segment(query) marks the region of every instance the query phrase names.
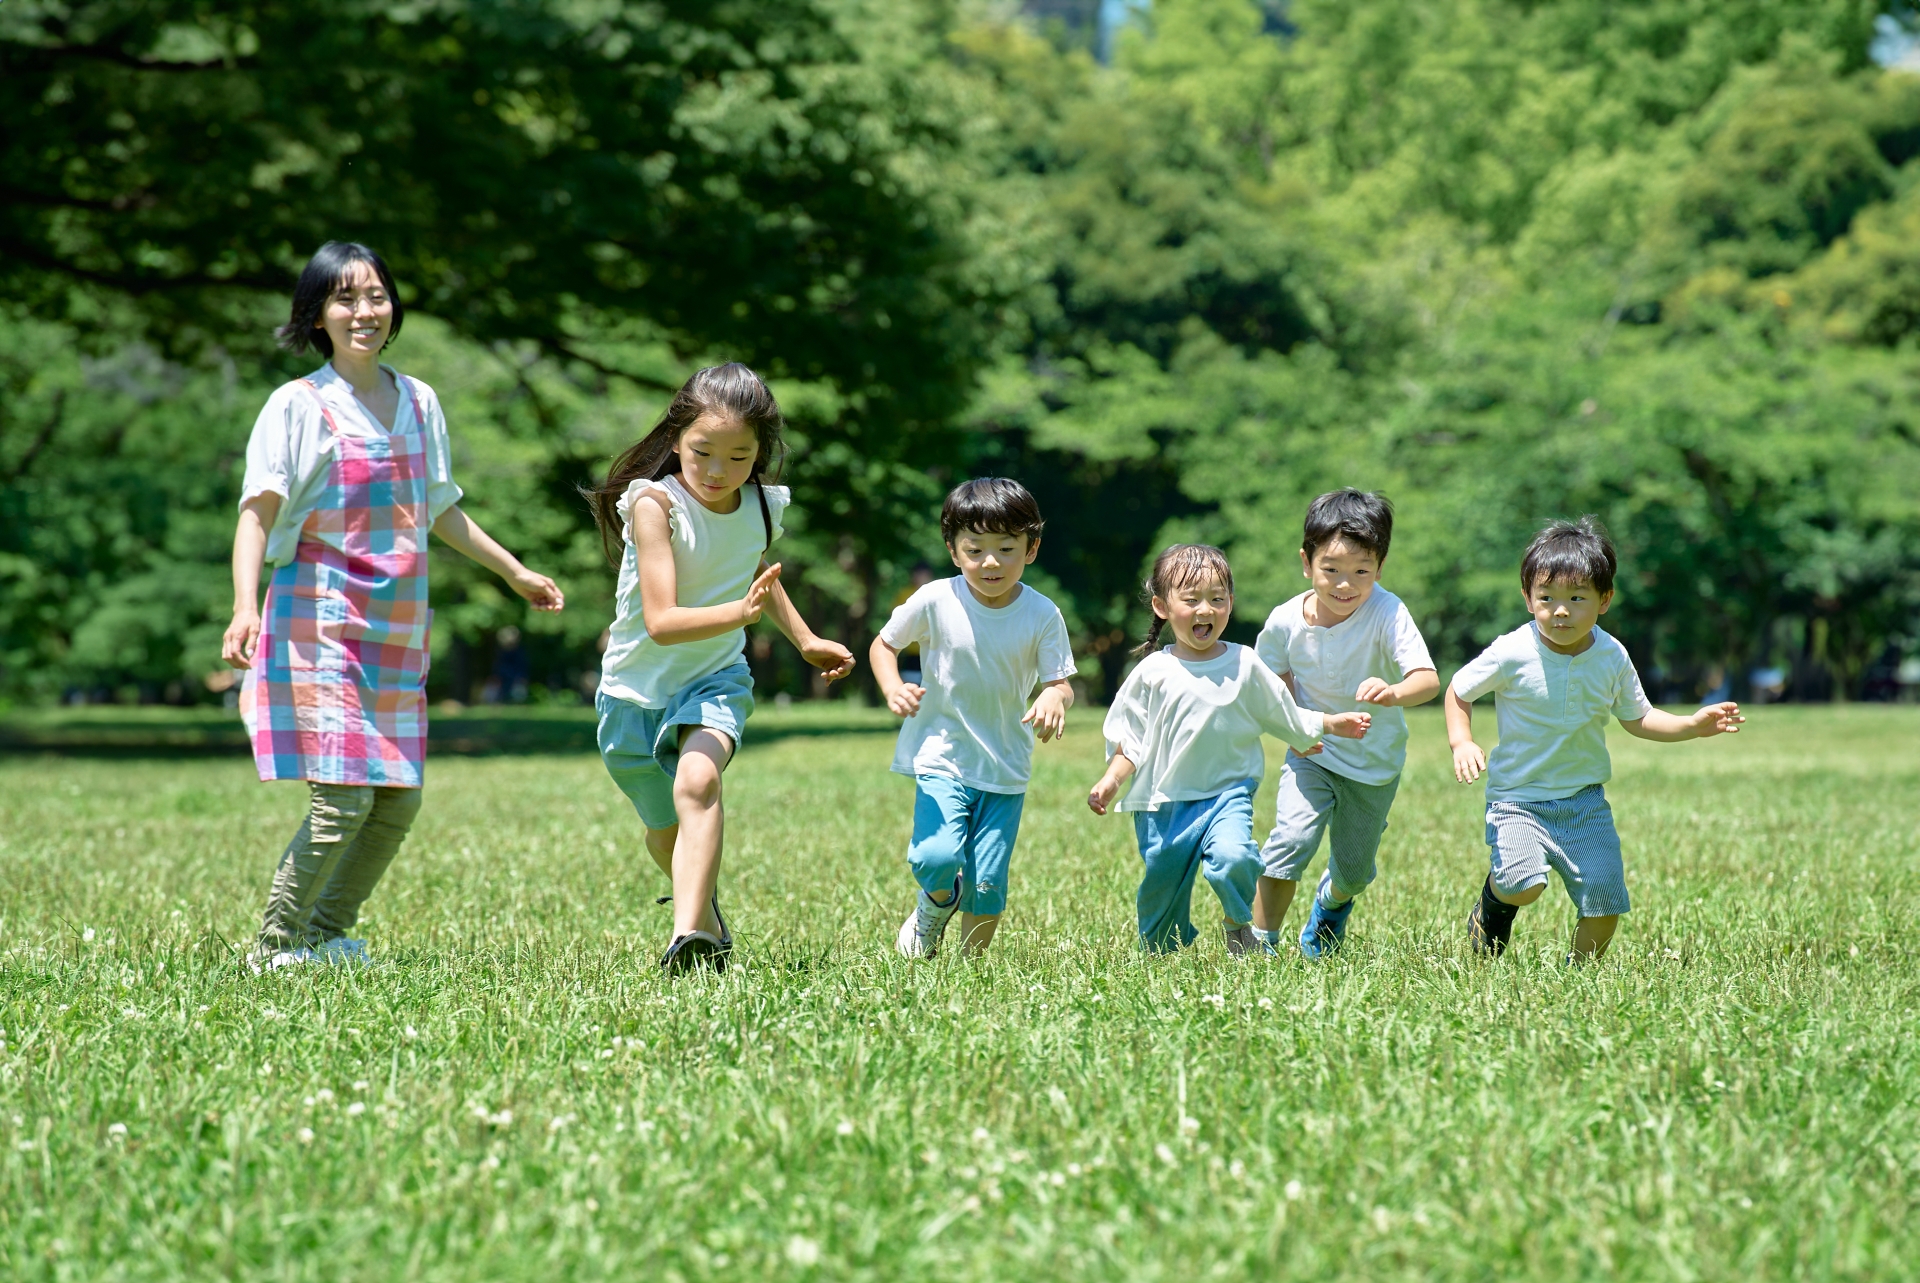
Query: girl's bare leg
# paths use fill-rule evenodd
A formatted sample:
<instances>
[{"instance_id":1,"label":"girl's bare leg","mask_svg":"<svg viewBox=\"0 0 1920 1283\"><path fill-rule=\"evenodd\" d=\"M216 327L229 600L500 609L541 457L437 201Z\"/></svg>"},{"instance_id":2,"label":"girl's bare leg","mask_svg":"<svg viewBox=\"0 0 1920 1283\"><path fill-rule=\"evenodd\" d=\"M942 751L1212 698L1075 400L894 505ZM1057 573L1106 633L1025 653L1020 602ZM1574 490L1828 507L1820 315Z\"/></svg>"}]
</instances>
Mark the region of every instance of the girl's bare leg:
<instances>
[{"instance_id":1,"label":"girl's bare leg","mask_svg":"<svg viewBox=\"0 0 1920 1283\"><path fill-rule=\"evenodd\" d=\"M1257 884L1257 891L1253 906L1252 926L1267 931L1277 930L1284 921L1299 884L1297 880L1292 880L1261 876Z\"/></svg>"},{"instance_id":2,"label":"girl's bare leg","mask_svg":"<svg viewBox=\"0 0 1920 1283\"><path fill-rule=\"evenodd\" d=\"M647 829L644 834L648 852L662 872L671 880L673 853L678 832L678 824L659 830Z\"/></svg>"},{"instance_id":3,"label":"girl's bare leg","mask_svg":"<svg viewBox=\"0 0 1920 1283\"><path fill-rule=\"evenodd\" d=\"M994 936L1001 915L976 915L963 912L961 916L961 938L964 952L968 954L984 954Z\"/></svg>"},{"instance_id":4,"label":"girl's bare leg","mask_svg":"<svg viewBox=\"0 0 1920 1283\"><path fill-rule=\"evenodd\" d=\"M720 871L723 837L721 775L734 750L730 738L707 727L684 729L673 791L678 820L671 861L674 896L674 937L698 930L719 935L719 924L711 906Z\"/></svg>"}]
</instances>

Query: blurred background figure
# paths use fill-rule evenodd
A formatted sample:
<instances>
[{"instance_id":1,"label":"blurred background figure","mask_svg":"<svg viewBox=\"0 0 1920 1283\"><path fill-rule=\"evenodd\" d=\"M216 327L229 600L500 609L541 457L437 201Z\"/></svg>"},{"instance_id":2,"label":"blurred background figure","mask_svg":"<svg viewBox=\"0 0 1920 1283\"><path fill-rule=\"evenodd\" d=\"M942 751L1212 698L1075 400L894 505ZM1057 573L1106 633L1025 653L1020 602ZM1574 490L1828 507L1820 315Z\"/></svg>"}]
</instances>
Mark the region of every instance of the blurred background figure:
<instances>
[{"instance_id":1,"label":"blurred background figure","mask_svg":"<svg viewBox=\"0 0 1920 1283\"><path fill-rule=\"evenodd\" d=\"M512 624L499 629L495 636L496 647L491 672L482 689L482 702L489 704L509 703L520 704L528 700L530 661L521 630Z\"/></svg>"}]
</instances>

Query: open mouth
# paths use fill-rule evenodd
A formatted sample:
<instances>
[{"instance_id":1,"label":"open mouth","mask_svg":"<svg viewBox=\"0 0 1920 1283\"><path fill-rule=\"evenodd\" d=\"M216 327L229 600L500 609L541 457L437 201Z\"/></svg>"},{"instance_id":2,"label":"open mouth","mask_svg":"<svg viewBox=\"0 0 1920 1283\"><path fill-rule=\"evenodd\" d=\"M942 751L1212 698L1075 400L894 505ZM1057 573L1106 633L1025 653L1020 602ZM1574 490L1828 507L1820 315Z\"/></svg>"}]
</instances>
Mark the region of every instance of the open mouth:
<instances>
[{"instance_id":1,"label":"open mouth","mask_svg":"<svg viewBox=\"0 0 1920 1283\"><path fill-rule=\"evenodd\" d=\"M1214 626L1211 622L1206 623L1196 622L1193 626L1192 630L1195 640L1204 642L1210 640L1214 634Z\"/></svg>"}]
</instances>

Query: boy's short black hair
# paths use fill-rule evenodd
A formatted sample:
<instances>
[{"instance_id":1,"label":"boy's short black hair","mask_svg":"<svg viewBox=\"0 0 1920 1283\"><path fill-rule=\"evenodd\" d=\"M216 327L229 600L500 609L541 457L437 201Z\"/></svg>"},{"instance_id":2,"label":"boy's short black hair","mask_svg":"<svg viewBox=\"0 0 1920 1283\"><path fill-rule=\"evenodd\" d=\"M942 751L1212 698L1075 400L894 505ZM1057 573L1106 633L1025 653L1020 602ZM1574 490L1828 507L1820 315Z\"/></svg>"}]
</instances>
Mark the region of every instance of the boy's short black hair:
<instances>
[{"instance_id":1,"label":"boy's short black hair","mask_svg":"<svg viewBox=\"0 0 1920 1283\"><path fill-rule=\"evenodd\" d=\"M1548 583L1589 581L1596 591L1604 594L1613 591L1617 569L1615 549L1602 526L1592 515L1584 515L1576 521L1556 520L1542 529L1530 542L1523 556L1521 571L1523 590L1530 597L1543 580Z\"/></svg>"},{"instance_id":2,"label":"boy's short black hair","mask_svg":"<svg viewBox=\"0 0 1920 1283\"><path fill-rule=\"evenodd\" d=\"M941 512L941 527L944 540L950 547L962 532L973 531L982 533L1025 534L1031 542L1040 539L1044 525L1037 502L1032 494L1018 482L1000 476L969 480L953 489L946 498Z\"/></svg>"},{"instance_id":3,"label":"boy's short black hair","mask_svg":"<svg viewBox=\"0 0 1920 1283\"><path fill-rule=\"evenodd\" d=\"M1304 524L1302 548L1310 562L1318 549L1338 539L1372 553L1381 564L1386 560L1392 536L1393 508L1384 496L1349 487L1320 495L1309 505Z\"/></svg>"}]
</instances>

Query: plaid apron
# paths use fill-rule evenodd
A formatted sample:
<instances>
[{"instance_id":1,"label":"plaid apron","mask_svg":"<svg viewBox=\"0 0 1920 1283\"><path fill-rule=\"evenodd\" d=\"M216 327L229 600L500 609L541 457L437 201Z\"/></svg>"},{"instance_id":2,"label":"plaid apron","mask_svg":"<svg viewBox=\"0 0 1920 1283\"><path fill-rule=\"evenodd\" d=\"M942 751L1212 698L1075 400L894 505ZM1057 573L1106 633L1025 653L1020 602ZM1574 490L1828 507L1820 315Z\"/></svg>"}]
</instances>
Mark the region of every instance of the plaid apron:
<instances>
[{"instance_id":1,"label":"plaid apron","mask_svg":"<svg viewBox=\"0 0 1920 1283\"><path fill-rule=\"evenodd\" d=\"M246 676L240 703L261 780L296 779L339 784L418 788L422 782L427 718L424 685L428 665L427 538L430 525L423 416L411 382L401 377L414 413L411 426L376 439L343 435L324 400L320 406L335 443L328 481L319 503L306 520L294 561L277 568L270 581L255 661Z\"/></svg>"}]
</instances>

